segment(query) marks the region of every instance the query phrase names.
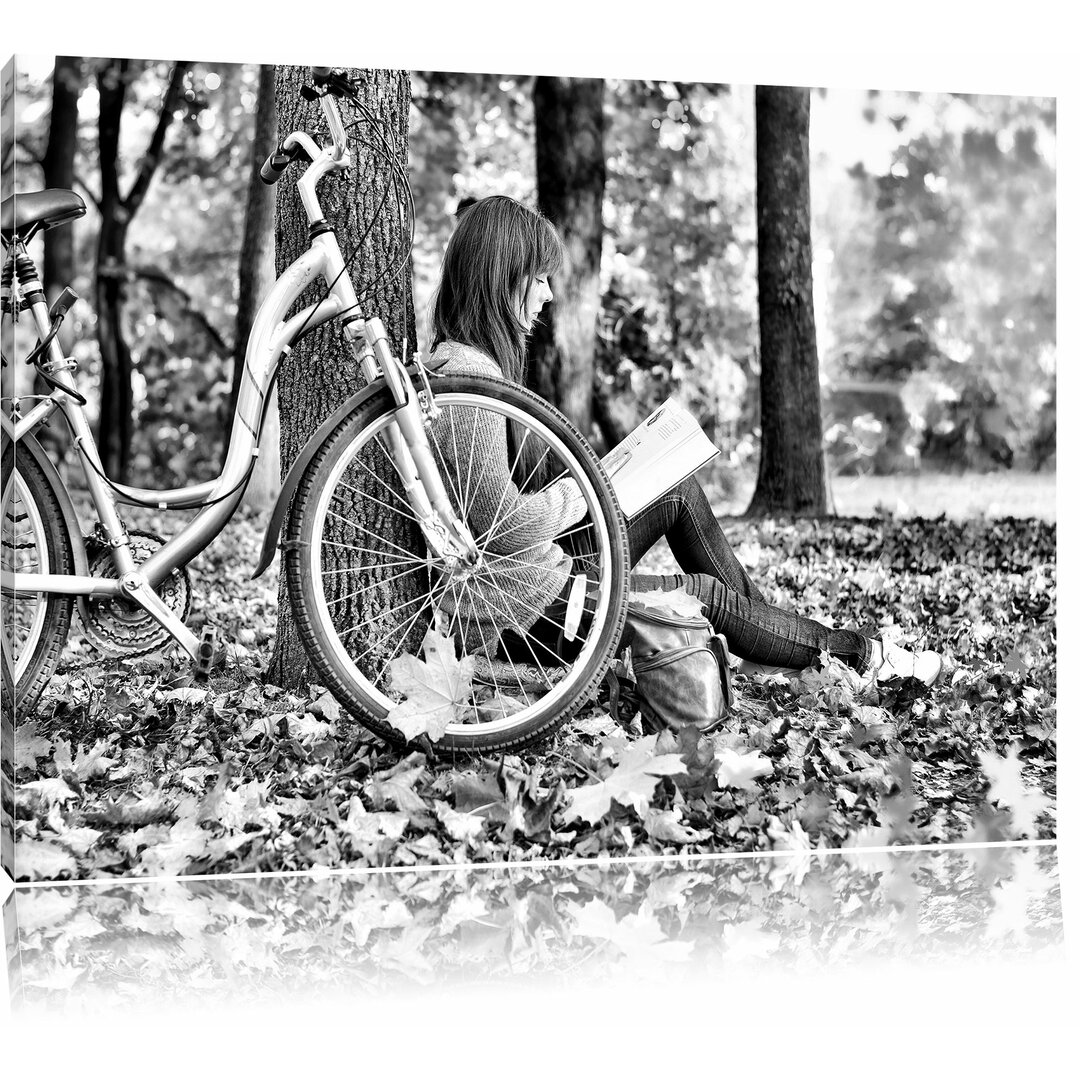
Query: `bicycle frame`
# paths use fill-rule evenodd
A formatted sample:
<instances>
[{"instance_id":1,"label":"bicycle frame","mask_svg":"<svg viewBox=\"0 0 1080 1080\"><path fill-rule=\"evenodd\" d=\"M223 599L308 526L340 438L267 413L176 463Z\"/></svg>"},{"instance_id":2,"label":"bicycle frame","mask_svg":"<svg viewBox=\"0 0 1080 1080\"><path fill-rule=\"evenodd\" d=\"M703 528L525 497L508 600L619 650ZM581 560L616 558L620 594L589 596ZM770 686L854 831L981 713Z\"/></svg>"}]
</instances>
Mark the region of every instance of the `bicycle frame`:
<instances>
[{"instance_id":1,"label":"bicycle frame","mask_svg":"<svg viewBox=\"0 0 1080 1080\"><path fill-rule=\"evenodd\" d=\"M136 602L163 624L193 658L199 656L196 638L152 591L167 576L209 546L224 528L241 501L262 434L267 400L282 361L300 331L342 316L343 329L368 384L384 378L398 407L397 425L388 432L390 447L428 540L438 554L447 559L475 557L475 542L451 507L426 439L424 418L418 396L400 361L391 352L382 321L359 315L359 302L333 231L324 230L311 237L311 247L282 273L257 312L247 344L233 427L222 472L214 481L161 491L105 482L99 455L80 399L59 388L22 416L16 408L11 419L4 418L4 431L16 441L29 435L59 410L70 425L89 491L112 553L119 577L14 573L4 586L18 594L59 593L87 597L123 597ZM351 160L337 106L327 94L320 99L333 136L333 146L322 149L304 132L293 132L283 146L303 148L312 162L297 183L309 224L324 222L315 187L327 173L347 169ZM192 508L210 502L188 523L142 564L136 565L116 504L148 504L164 510ZM44 369L60 386L74 392L73 363L65 358L54 338ZM326 284L327 296L287 319L286 314L307 287L319 278ZM40 341L50 332L50 319L43 299L31 305Z\"/></svg>"}]
</instances>

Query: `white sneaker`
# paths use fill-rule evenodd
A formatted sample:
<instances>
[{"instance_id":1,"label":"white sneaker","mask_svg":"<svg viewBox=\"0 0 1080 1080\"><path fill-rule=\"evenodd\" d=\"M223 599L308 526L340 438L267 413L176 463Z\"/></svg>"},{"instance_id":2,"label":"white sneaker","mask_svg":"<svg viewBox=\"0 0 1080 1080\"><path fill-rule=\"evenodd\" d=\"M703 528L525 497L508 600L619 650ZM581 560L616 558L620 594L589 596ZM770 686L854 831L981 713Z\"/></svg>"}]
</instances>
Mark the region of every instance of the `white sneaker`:
<instances>
[{"instance_id":1,"label":"white sneaker","mask_svg":"<svg viewBox=\"0 0 1080 1080\"><path fill-rule=\"evenodd\" d=\"M928 686L932 686L940 675L942 668L942 658L938 653L931 651L911 652L891 642L882 642L877 639L871 639L872 657L865 676L880 682L885 682L895 678L914 678Z\"/></svg>"}]
</instances>

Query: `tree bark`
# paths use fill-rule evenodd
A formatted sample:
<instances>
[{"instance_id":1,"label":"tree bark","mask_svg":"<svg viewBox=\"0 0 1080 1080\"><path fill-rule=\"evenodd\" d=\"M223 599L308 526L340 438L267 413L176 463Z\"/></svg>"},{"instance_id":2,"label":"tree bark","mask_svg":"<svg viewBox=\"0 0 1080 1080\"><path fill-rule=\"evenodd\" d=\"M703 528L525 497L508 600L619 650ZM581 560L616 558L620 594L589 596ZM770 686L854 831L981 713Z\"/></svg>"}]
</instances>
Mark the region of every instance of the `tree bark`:
<instances>
[{"instance_id":1,"label":"tree bark","mask_svg":"<svg viewBox=\"0 0 1080 1080\"><path fill-rule=\"evenodd\" d=\"M827 514L819 377L812 293L808 139L810 98L807 88L758 87L755 95L759 312L761 355L761 452L756 490L746 513L752 516L774 513L813 516Z\"/></svg>"},{"instance_id":2,"label":"tree bark","mask_svg":"<svg viewBox=\"0 0 1080 1080\"><path fill-rule=\"evenodd\" d=\"M595 338L600 302L600 266L603 236L603 202L606 173L604 151L603 80L537 76L533 91L536 130L537 206L557 227L567 247L567 263L553 285L555 297L547 306L545 315L534 331L530 349L528 385L559 408L579 429L588 434L592 424Z\"/></svg>"},{"instance_id":3,"label":"tree bark","mask_svg":"<svg viewBox=\"0 0 1080 1080\"><path fill-rule=\"evenodd\" d=\"M75 184L74 166L78 124L78 102L82 81L82 62L80 57L56 56L54 65L51 110L48 142L42 162L44 188L73 189ZM73 286L75 277L74 225L45 230L42 267L43 283L48 303L52 303L65 287ZM48 440L57 459L63 459L70 441L70 432L65 424L52 424L42 429L41 435ZM59 340L65 355L70 354L73 339L70 318L60 327ZM35 379L35 392L44 394L51 392L43 380Z\"/></svg>"},{"instance_id":4,"label":"tree bark","mask_svg":"<svg viewBox=\"0 0 1080 1080\"><path fill-rule=\"evenodd\" d=\"M243 232L239 263L238 302L233 353L233 377L224 428L223 459L229 443L252 324L260 301L268 292L274 281L274 189L260 179L258 172L263 161L273 152L277 139L277 111L275 95L275 70L273 65L261 65L259 75L258 100ZM274 392L268 405L260 453L245 493L244 504L258 511L270 509L281 487L277 396Z\"/></svg>"},{"instance_id":5,"label":"tree bark","mask_svg":"<svg viewBox=\"0 0 1080 1080\"><path fill-rule=\"evenodd\" d=\"M334 227L347 263L373 219L373 226L348 267L360 300L361 315L383 319L394 353L411 356L416 347L410 260L401 272L388 276L400 261L408 241L393 189L380 210L383 194L392 183L389 162L355 137L351 142L354 164L346 175L338 174L320 185L319 196L326 218ZM283 476L318 425L347 397L363 386L363 380L338 324L332 321L307 334L290 354L279 375L280 450ZM406 71L369 69L359 72L359 97L374 117L395 159L407 166L410 81ZM308 247L308 228L295 185L302 164L294 165L277 185L276 266L279 274ZM280 686L297 687L313 677L294 625L282 574L277 634L267 677ZM325 131L319 104L303 100L299 91L309 74L306 68L279 66L276 73L276 94L280 132L302 130L317 134ZM405 533L400 515L387 513L384 520L367 524L390 544L422 550L420 534ZM391 606L395 594L391 589L365 597L363 615ZM370 145L380 143L365 121L359 129ZM301 300L312 304L325 292L321 285ZM385 476L383 465L371 466Z\"/></svg>"},{"instance_id":6,"label":"tree bark","mask_svg":"<svg viewBox=\"0 0 1080 1080\"><path fill-rule=\"evenodd\" d=\"M42 163L44 186L50 188L74 189L74 165L78 119L78 100L82 82L81 57L56 56L53 76L52 102L48 143ZM50 304L64 287L71 285L75 274L73 229L68 227L47 230L44 234L43 283Z\"/></svg>"},{"instance_id":7,"label":"tree bark","mask_svg":"<svg viewBox=\"0 0 1080 1080\"><path fill-rule=\"evenodd\" d=\"M184 61L175 65L163 98L155 130L141 160L138 172L127 195L121 194L119 180L120 125L129 78L130 60L114 59L102 68L97 79L99 98L99 157L101 181L101 223L95 263L95 305L98 317L97 332L102 368L101 409L97 442L106 476L125 480L130 459L133 428L132 362L122 323L127 277L126 244L129 225L143 201L160 160L166 134L178 102L188 64Z\"/></svg>"}]
</instances>

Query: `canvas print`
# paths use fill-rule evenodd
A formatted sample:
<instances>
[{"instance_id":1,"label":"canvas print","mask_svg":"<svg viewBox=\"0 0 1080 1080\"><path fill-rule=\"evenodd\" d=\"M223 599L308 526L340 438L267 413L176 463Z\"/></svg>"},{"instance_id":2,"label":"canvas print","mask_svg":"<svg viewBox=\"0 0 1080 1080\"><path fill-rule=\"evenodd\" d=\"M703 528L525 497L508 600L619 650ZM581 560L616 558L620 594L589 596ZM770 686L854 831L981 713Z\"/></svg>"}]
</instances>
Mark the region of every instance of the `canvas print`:
<instances>
[{"instance_id":1,"label":"canvas print","mask_svg":"<svg viewBox=\"0 0 1080 1080\"><path fill-rule=\"evenodd\" d=\"M111 58L18 56L5 67L3 169L3 867L17 881L427 866L1053 838L1056 788L1055 100L1037 97Z\"/></svg>"}]
</instances>

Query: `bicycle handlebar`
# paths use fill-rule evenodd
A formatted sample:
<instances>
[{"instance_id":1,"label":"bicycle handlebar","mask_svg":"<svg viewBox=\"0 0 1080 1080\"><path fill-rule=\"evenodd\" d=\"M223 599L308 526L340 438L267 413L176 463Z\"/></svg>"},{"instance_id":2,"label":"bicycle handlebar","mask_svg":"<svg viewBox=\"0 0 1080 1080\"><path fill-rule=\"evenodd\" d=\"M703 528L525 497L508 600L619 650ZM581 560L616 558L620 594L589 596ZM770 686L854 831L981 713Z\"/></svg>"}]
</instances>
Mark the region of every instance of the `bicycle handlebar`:
<instances>
[{"instance_id":1,"label":"bicycle handlebar","mask_svg":"<svg viewBox=\"0 0 1080 1080\"><path fill-rule=\"evenodd\" d=\"M301 92L310 99L318 98L328 121L333 142L335 160L340 159L346 148L345 131L334 98L354 93L354 88L344 71L325 67L314 67L311 69L315 92L304 86ZM312 141L301 133L295 133L279 143L275 151L266 160L259 170L260 179L267 185L274 184L294 160L301 156L312 162L314 158L307 144Z\"/></svg>"}]
</instances>

